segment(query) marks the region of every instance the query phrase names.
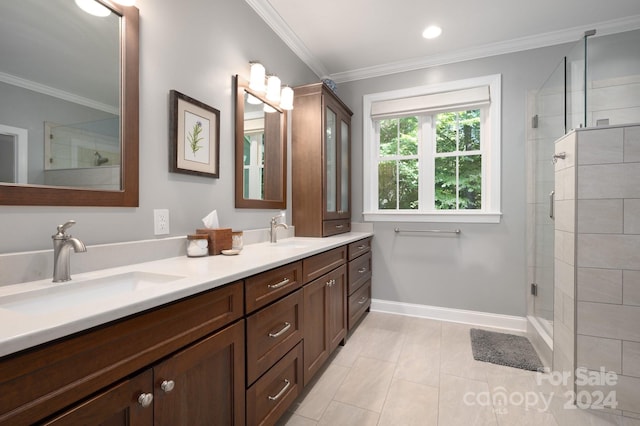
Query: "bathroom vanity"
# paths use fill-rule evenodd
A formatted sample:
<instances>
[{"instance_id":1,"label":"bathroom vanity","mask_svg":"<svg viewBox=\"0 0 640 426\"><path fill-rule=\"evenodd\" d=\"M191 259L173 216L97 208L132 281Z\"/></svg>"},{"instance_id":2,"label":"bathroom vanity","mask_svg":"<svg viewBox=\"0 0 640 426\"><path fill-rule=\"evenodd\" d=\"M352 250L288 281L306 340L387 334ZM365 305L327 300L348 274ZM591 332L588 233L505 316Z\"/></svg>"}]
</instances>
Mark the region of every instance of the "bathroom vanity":
<instances>
[{"instance_id":1,"label":"bathroom vanity","mask_svg":"<svg viewBox=\"0 0 640 426\"><path fill-rule=\"evenodd\" d=\"M362 273L362 260L370 256L371 233L351 233L326 238L290 238L275 244L264 243L248 245L238 257L217 256L206 258L173 258L74 276L74 284L94 285L114 277L147 277L174 276L173 280L157 283L150 288L92 302L85 306L69 306L60 311L53 307L31 314L26 310L10 312L20 304L7 304L0 309L0 346L4 347L0 361L0 393L0 424L33 424L69 425L86 424L235 424L274 424L282 415L339 344L345 341L348 331L370 306L370 261L368 273ZM27 291L37 286L48 288L44 283L26 283ZM358 301L352 308L349 300L355 293ZM352 292L350 283L360 283ZM17 318L24 320L19 327L15 322Z\"/></svg>"}]
</instances>

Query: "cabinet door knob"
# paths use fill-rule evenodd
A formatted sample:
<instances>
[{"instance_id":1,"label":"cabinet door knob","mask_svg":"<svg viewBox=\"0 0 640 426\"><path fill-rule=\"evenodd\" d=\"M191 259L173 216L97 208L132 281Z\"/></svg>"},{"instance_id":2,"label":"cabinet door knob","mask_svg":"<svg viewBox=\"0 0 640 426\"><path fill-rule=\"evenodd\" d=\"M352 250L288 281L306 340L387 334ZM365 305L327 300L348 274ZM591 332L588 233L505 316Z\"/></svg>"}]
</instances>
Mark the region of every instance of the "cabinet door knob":
<instances>
[{"instance_id":1,"label":"cabinet door knob","mask_svg":"<svg viewBox=\"0 0 640 426\"><path fill-rule=\"evenodd\" d=\"M143 408L147 408L148 407L152 404L153 398L153 394L151 393L144 393L140 394L137 401Z\"/></svg>"},{"instance_id":2,"label":"cabinet door knob","mask_svg":"<svg viewBox=\"0 0 640 426\"><path fill-rule=\"evenodd\" d=\"M284 387L274 396L268 396L268 399L272 401L275 401L279 399L287 390L290 387L291 383L289 380L285 379L284 378L284 383L285 383Z\"/></svg>"},{"instance_id":3,"label":"cabinet door knob","mask_svg":"<svg viewBox=\"0 0 640 426\"><path fill-rule=\"evenodd\" d=\"M363 273L367 271L367 269L368 268L364 267L359 269L358 270L359 273Z\"/></svg>"},{"instance_id":4,"label":"cabinet door knob","mask_svg":"<svg viewBox=\"0 0 640 426\"><path fill-rule=\"evenodd\" d=\"M289 322L285 322L283 328L277 332L273 333L271 333L271 332L267 335L272 338L276 338L280 336L288 330L290 329L291 325Z\"/></svg>"},{"instance_id":5,"label":"cabinet door knob","mask_svg":"<svg viewBox=\"0 0 640 426\"><path fill-rule=\"evenodd\" d=\"M290 282L291 281L287 278L284 278L283 280L275 284L268 284L268 288L272 289L276 289L282 287Z\"/></svg>"},{"instance_id":6,"label":"cabinet door knob","mask_svg":"<svg viewBox=\"0 0 640 426\"><path fill-rule=\"evenodd\" d=\"M160 386L162 390L166 393L167 393L171 392L174 388L175 386L175 382L172 380L164 380L161 384Z\"/></svg>"}]
</instances>

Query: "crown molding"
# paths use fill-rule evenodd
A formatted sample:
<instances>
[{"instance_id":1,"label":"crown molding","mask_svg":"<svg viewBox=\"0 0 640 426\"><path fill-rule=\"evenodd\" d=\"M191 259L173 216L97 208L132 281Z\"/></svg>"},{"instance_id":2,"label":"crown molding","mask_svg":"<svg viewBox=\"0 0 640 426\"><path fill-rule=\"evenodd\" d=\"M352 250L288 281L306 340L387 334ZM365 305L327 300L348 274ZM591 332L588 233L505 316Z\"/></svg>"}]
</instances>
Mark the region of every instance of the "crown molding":
<instances>
[{"instance_id":1,"label":"crown molding","mask_svg":"<svg viewBox=\"0 0 640 426\"><path fill-rule=\"evenodd\" d=\"M11 85L27 89L32 91L68 101L102 111L116 115L120 114L119 108L68 92L45 85L26 79L9 74L0 72L0 81Z\"/></svg>"},{"instance_id":2,"label":"crown molding","mask_svg":"<svg viewBox=\"0 0 640 426\"><path fill-rule=\"evenodd\" d=\"M330 74L323 64L315 57L311 53L306 46L292 30L270 4L267 0L244 0L269 26L285 43L317 76L322 78L326 77Z\"/></svg>"},{"instance_id":3,"label":"crown molding","mask_svg":"<svg viewBox=\"0 0 640 426\"><path fill-rule=\"evenodd\" d=\"M412 60L402 61L331 74L330 78L337 83L366 79L392 74L410 71L459 62L511 53L579 41L583 36L585 31L597 29L596 37L632 30L640 28L640 15L634 15L625 18L551 32L509 40L461 50L418 58Z\"/></svg>"},{"instance_id":4,"label":"crown molding","mask_svg":"<svg viewBox=\"0 0 640 426\"><path fill-rule=\"evenodd\" d=\"M245 0L272 29L312 71L322 78L329 77L337 83L366 79L442 65L522 51L578 41L583 36L585 31L597 29L596 37L640 28L640 15L634 15L620 19L587 25L499 42L456 51L422 57L405 61L401 61L347 71L330 74L326 68L308 49L270 4L267 0Z\"/></svg>"}]
</instances>

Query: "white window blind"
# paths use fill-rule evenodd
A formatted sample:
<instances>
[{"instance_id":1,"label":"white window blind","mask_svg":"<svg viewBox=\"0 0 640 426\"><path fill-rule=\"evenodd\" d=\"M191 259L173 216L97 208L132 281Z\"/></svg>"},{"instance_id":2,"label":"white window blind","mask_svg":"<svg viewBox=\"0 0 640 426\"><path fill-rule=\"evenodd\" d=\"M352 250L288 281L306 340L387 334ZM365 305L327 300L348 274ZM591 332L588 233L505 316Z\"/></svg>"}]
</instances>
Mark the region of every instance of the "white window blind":
<instances>
[{"instance_id":1,"label":"white window blind","mask_svg":"<svg viewBox=\"0 0 640 426\"><path fill-rule=\"evenodd\" d=\"M383 100L371 102L371 118L378 119L408 115L415 115L438 111L446 111L468 109L485 105L490 103L490 90L488 85L437 93L433 93L419 96Z\"/></svg>"}]
</instances>

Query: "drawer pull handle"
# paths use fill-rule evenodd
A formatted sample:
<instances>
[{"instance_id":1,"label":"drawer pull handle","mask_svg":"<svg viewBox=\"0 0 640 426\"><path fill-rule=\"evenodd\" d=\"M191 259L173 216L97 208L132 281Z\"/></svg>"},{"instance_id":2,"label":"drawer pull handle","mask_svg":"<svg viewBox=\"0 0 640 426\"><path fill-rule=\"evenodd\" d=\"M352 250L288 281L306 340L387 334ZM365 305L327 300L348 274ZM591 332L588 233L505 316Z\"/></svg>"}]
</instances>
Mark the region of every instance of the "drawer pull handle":
<instances>
[{"instance_id":1,"label":"drawer pull handle","mask_svg":"<svg viewBox=\"0 0 640 426\"><path fill-rule=\"evenodd\" d=\"M340 225L336 225L337 230L338 229L341 229L345 226L341 224Z\"/></svg>"},{"instance_id":2,"label":"drawer pull handle","mask_svg":"<svg viewBox=\"0 0 640 426\"><path fill-rule=\"evenodd\" d=\"M291 384L290 380L284 379L284 383L285 383L284 387L274 396L268 396L268 399L272 401L275 401L282 397L283 394L287 391Z\"/></svg>"},{"instance_id":3,"label":"drawer pull handle","mask_svg":"<svg viewBox=\"0 0 640 426\"><path fill-rule=\"evenodd\" d=\"M367 301L367 297L365 296L363 296L359 302L358 300L358 304L362 305L363 304Z\"/></svg>"},{"instance_id":4,"label":"drawer pull handle","mask_svg":"<svg viewBox=\"0 0 640 426\"><path fill-rule=\"evenodd\" d=\"M286 322L285 321L284 326L282 329L275 333L269 333L268 336L272 338L276 338L280 336L288 330L290 329L291 325L290 323Z\"/></svg>"},{"instance_id":5,"label":"drawer pull handle","mask_svg":"<svg viewBox=\"0 0 640 426\"><path fill-rule=\"evenodd\" d=\"M291 281L287 278L284 278L283 280L275 284L268 284L268 288L273 289L281 288L282 287L289 283Z\"/></svg>"},{"instance_id":6,"label":"drawer pull handle","mask_svg":"<svg viewBox=\"0 0 640 426\"><path fill-rule=\"evenodd\" d=\"M168 393L172 391L174 389L175 383L173 380L164 380L161 384L160 386L162 390L166 393Z\"/></svg>"},{"instance_id":7,"label":"drawer pull handle","mask_svg":"<svg viewBox=\"0 0 640 426\"><path fill-rule=\"evenodd\" d=\"M365 267L358 269L358 272L361 273L361 274L366 272L367 270L367 268Z\"/></svg>"},{"instance_id":8,"label":"drawer pull handle","mask_svg":"<svg viewBox=\"0 0 640 426\"><path fill-rule=\"evenodd\" d=\"M366 245L361 245L357 246L358 251L359 250L362 250L366 248Z\"/></svg>"},{"instance_id":9,"label":"drawer pull handle","mask_svg":"<svg viewBox=\"0 0 640 426\"><path fill-rule=\"evenodd\" d=\"M144 408L145 408L149 407L152 403L153 399L153 394L151 393L143 393L141 394L140 394L137 400L140 405Z\"/></svg>"},{"instance_id":10,"label":"drawer pull handle","mask_svg":"<svg viewBox=\"0 0 640 426\"><path fill-rule=\"evenodd\" d=\"M336 282L335 279L332 279L326 282L326 286L332 287Z\"/></svg>"}]
</instances>

